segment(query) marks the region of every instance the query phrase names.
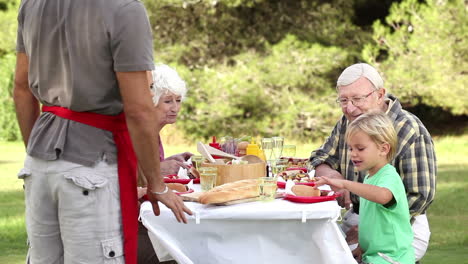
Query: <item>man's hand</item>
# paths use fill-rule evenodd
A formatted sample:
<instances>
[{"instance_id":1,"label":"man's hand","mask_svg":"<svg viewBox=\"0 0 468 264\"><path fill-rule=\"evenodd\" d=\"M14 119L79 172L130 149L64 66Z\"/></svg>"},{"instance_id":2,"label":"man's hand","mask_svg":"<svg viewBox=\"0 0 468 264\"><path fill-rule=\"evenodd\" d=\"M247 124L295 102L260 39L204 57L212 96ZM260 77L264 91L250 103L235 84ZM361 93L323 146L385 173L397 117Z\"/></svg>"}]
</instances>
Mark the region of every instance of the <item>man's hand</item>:
<instances>
[{"instance_id":1,"label":"man's hand","mask_svg":"<svg viewBox=\"0 0 468 264\"><path fill-rule=\"evenodd\" d=\"M175 160L180 162L184 162L188 160L193 154L189 152L184 152L182 153L176 154L166 158L163 160Z\"/></svg>"},{"instance_id":2,"label":"man's hand","mask_svg":"<svg viewBox=\"0 0 468 264\"><path fill-rule=\"evenodd\" d=\"M351 205L350 193L348 190L344 189L338 191L336 191L342 195L338 197L337 196L337 201L340 206L345 208L348 210L350 209Z\"/></svg>"},{"instance_id":3,"label":"man's hand","mask_svg":"<svg viewBox=\"0 0 468 264\"><path fill-rule=\"evenodd\" d=\"M160 216L160 209L158 203L158 201L163 203L165 205L170 209L171 209L177 220L179 222L187 223L187 220L185 214L191 215L193 214L189 208L185 206L184 202L183 202L181 197L177 196L175 193L170 190L164 194L156 194L152 192L152 191L148 189L147 194L149 200L152 204L154 213L156 216Z\"/></svg>"},{"instance_id":4,"label":"man's hand","mask_svg":"<svg viewBox=\"0 0 468 264\"><path fill-rule=\"evenodd\" d=\"M345 180L336 179L332 179L328 177L324 176L316 178L318 179L315 184L316 187L321 186L326 184L331 186L332 190L336 192L341 194L341 196L337 197L337 201L338 203L341 207L345 207L346 209L350 209L351 200L350 199L350 192L346 189L345 188L344 182Z\"/></svg>"},{"instance_id":5,"label":"man's hand","mask_svg":"<svg viewBox=\"0 0 468 264\"><path fill-rule=\"evenodd\" d=\"M359 263L362 263L362 254L363 254L362 250L359 245L357 248L352 251L353 256L355 260Z\"/></svg>"},{"instance_id":6,"label":"man's hand","mask_svg":"<svg viewBox=\"0 0 468 264\"><path fill-rule=\"evenodd\" d=\"M346 234L346 240L348 244L349 245L358 243L358 225L357 225L350 227Z\"/></svg>"},{"instance_id":7,"label":"man's hand","mask_svg":"<svg viewBox=\"0 0 468 264\"><path fill-rule=\"evenodd\" d=\"M323 176L329 179L344 179L344 177L337 171L331 168L329 165L325 164L321 164L316 167L315 171L316 171L315 175L318 179L319 178ZM342 194L337 198L338 204L342 207L346 207L344 208L349 209L351 204L350 195L349 191L345 189L340 189L336 187L331 185L333 191L337 192Z\"/></svg>"}]
</instances>

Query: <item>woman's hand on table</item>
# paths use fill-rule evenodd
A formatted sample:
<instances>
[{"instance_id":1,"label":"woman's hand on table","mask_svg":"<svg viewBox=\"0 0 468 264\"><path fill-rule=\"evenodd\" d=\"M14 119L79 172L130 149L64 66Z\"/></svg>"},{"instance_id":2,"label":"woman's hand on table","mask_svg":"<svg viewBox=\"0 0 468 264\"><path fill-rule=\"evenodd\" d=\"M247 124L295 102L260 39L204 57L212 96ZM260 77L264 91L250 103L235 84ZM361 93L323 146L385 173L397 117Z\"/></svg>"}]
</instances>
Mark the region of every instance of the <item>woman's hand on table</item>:
<instances>
[{"instance_id":1,"label":"woman's hand on table","mask_svg":"<svg viewBox=\"0 0 468 264\"><path fill-rule=\"evenodd\" d=\"M170 160L166 159L160 162L160 166L161 174L163 175L167 175L178 174L180 167L188 169L188 166L183 162L173 159Z\"/></svg>"},{"instance_id":2,"label":"woman's hand on table","mask_svg":"<svg viewBox=\"0 0 468 264\"><path fill-rule=\"evenodd\" d=\"M149 200L152 204L154 213L156 216L160 216L160 210L158 202L161 202L172 211L176 218L178 222L187 223L187 219L185 214L192 215L192 211L185 205L181 197L180 197L170 190L165 193L161 194L157 194L148 189L147 194Z\"/></svg>"}]
</instances>

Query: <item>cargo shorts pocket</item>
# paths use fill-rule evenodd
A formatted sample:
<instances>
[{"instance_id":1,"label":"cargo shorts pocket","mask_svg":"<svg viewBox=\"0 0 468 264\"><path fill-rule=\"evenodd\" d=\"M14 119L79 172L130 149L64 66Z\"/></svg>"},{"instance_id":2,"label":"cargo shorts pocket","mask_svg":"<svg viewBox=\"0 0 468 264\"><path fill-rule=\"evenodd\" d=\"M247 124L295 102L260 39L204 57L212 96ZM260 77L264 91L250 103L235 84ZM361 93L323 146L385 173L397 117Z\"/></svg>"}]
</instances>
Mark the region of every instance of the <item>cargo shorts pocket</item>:
<instances>
[{"instance_id":1,"label":"cargo shorts pocket","mask_svg":"<svg viewBox=\"0 0 468 264\"><path fill-rule=\"evenodd\" d=\"M32 175L31 171L27 168L22 168L18 173L17 175L18 179L24 179Z\"/></svg>"},{"instance_id":2,"label":"cargo shorts pocket","mask_svg":"<svg viewBox=\"0 0 468 264\"><path fill-rule=\"evenodd\" d=\"M77 170L72 172L66 173L65 173L64 177L72 181L78 186L88 190L94 190L97 188L101 188L105 186L108 182L108 178L93 171L88 169L84 169L82 170Z\"/></svg>"},{"instance_id":3,"label":"cargo shorts pocket","mask_svg":"<svg viewBox=\"0 0 468 264\"><path fill-rule=\"evenodd\" d=\"M110 239L101 241L102 248L103 254L105 258L105 263L124 263L124 259L123 257L124 253L123 248L123 243L122 238L118 237L117 237Z\"/></svg>"}]
</instances>

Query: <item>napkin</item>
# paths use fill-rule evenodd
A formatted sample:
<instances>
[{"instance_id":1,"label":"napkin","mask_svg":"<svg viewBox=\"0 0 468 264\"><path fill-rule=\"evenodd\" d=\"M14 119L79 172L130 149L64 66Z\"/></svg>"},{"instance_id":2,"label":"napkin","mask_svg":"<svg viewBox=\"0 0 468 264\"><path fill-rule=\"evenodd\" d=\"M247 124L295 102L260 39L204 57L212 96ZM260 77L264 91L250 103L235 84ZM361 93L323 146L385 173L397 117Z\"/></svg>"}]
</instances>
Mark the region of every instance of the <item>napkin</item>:
<instances>
[{"instance_id":1,"label":"napkin","mask_svg":"<svg viewBox=\"0 0 468 264\"><path fill-rule=\"evenodd\" d=\"M182 167L180 167L178 172L177 175L179 179L189 179L190 177L188 175L188 170ZM191 166L190 165L192 164L191 159L190 157L188 160L183 163L187 165Z\"/></svg>"},{"instance_id":2,"label":"napkin","mask_svg":"<svg viewBox=\"0 0 468 264\"><path fill-rule=\"evenodd\" d=\"M192 179L187 185L188 189L189 190L193 189L193 184L194 186L193 181Z\"/></svg>"},{"instance_id":3,"label":"napkin","mask_svg":"<svg viewBox=\"0 0 468 264\"><path fill-rule=\"evenodd\" d=\"M291 180L287 180L289 181L286 181L285 189L285 193L288 194L296 196L292 191L292 187L296 184Z\"/></svg>"},{"instance_id":4,"label":"napkin","mask_svg":"<svg viewBox=\"0 0 468 264\"><path fill-rule=\"evenodd\" d=\"M311 178L315 177L315 170L311 170L308 174L310 179L313 179Z\"/></svg>"},{"instance_id":5,"label":"napkin","mask_svg":"<svg viewBox=\"0 0 468 264\"><path fill-rule=\"evenodd\" d=\"M188 173L186 168L180 167L178 172L177 175L179 179L189 179Z\"/></svg>"}]
</instances>

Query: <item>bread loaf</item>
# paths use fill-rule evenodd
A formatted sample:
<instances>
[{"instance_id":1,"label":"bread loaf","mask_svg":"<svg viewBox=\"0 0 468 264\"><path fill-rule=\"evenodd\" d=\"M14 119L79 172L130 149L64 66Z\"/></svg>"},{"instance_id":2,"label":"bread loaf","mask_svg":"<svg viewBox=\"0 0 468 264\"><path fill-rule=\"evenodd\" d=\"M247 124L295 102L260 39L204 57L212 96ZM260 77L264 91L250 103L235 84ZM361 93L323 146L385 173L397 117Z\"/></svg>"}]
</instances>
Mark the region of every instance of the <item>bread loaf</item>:
<instances>
[{"instance_id":1,"label":"bread loaf","mask_svg":"<svg viewBox=\"0 0 468 264\"><path fill-rule=\"evenodd\" d=\"M321 194L320 190L310 186L304 185L294 185L291 189L292 192L297 196L320 196Z\"/></svg>"},{"instance_id":2,"label":"bread loaf","mask_svg":"<svg viewBox=\"0 0 468 264\"><path fill-rule=\"evenodd\" d=\"M166 184L168 188L177 192L185 192L187 191L187 187L185 185L178 183L168 183Z\"/></svg>"},{"instance_id":3,"label":"bread loaf","mask_svg":"<svg viewBox=\"0 0 468 264\"><path fill-rule=\"evenodd\" d=\"M251 179L249 180L242 180L234 182L228 183L218 186L203 194L199 198L199 202L203 204L225 203L230 201L251 198L255 197L259 195L258 190L258 183L257 179Z\"/></svg>"}]
</instances>

